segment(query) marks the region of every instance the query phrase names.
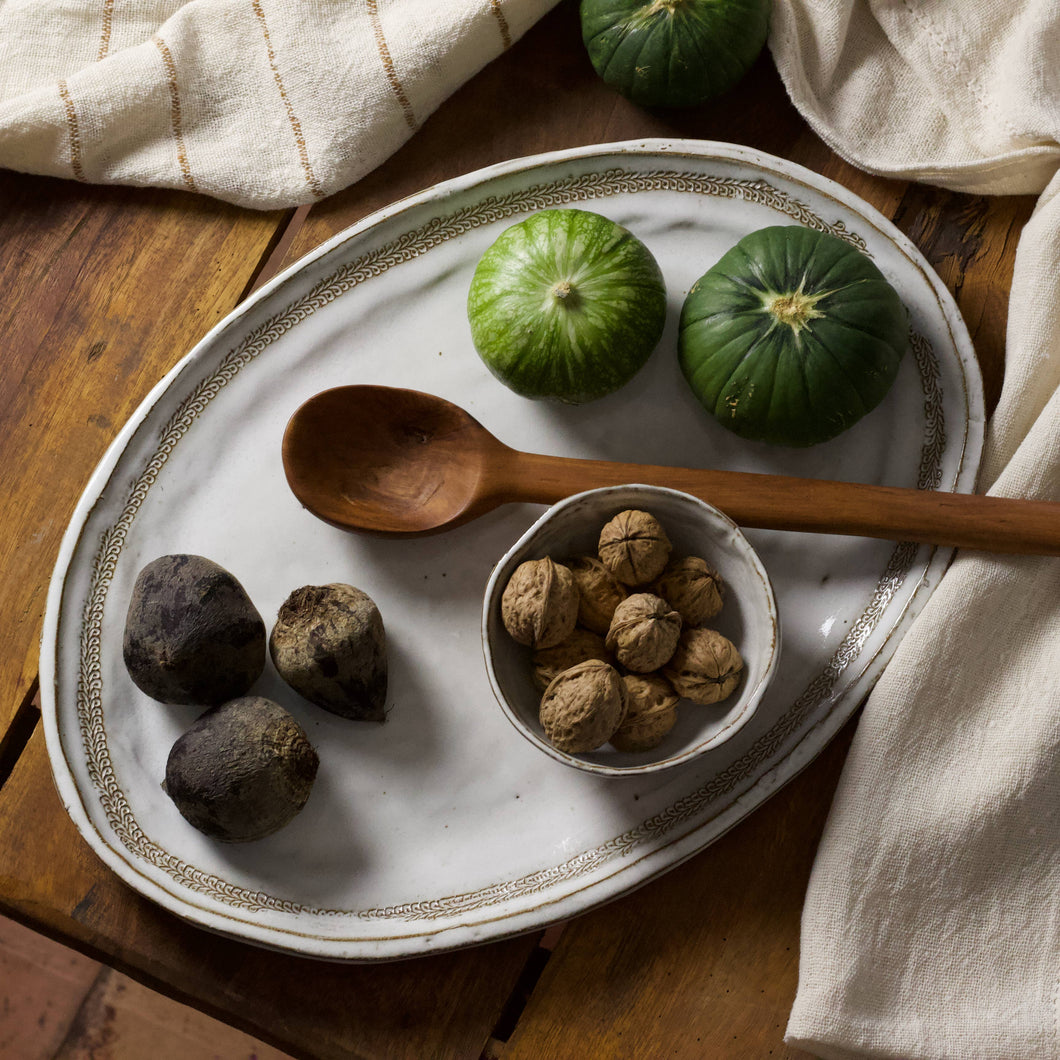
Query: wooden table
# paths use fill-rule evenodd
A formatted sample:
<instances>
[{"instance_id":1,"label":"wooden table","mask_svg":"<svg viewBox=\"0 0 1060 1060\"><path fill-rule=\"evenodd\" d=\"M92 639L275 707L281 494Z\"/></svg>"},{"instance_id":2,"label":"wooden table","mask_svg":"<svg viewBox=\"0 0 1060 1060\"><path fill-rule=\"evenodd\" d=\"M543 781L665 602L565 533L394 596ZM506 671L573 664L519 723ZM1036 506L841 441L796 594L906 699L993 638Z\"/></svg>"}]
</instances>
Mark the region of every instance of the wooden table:
<instances>
[{"instance_id":1,"label":"wooden table","mask_svg":"<svg viewBox=\"0 0 1060 1060\"><path fill-rule=\"evenodd\" d=\"M742 143L814 168L870 201L915 241L956 296L978 350L991 408L1000 388L1008 288L1017 238L1033 200L970 197L866 175L837 158L794 112L766 53L741 87L722 102L681 113L646 112L610 92L593 74L580 43L575 4L563 3L444 105L401 151L357 185L310 208L260 214L177 192L101 187L0 172L0 359L0 466L3 478L0 688L0 911L299 1056L395 1058L792 1057L781 1039L796 985L800 909L817 841L853 728L853 721L815 762L749 819L692 860L623 899L546 932L452 953L378 966L342 966L270 953L193 928L130 891L99 862L69 822L54 791L39 718L37 687L38 642L46 589L64 528L96 461L153 384L209 329L258 284L345 226L405 195L486 164L548 150L648 136L701 138Z\"/></svg>"}]
</instances>

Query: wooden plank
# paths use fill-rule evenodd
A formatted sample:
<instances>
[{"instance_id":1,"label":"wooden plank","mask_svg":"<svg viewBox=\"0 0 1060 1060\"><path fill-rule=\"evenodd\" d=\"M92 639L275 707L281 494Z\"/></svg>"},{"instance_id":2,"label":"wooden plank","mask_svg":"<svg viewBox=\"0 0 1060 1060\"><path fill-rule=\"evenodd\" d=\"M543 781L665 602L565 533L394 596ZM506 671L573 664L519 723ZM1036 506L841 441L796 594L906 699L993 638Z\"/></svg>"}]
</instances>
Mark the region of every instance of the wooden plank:
<instances>
[{"instance_id":1,"label":"wooden plank","mask_svg":"<svg viewBox=\"0 0 1060 1060\"><path fill-rule=\"evenodd\" d=\"M276 953L217 936L190 925L131 891L103 867L64 813L54 790L42 734L39 725L0 796L0 912L33 926L151 986L298 1057L460 1060L479 1056L537 940L530 935L473 949L381 965L337 964Z\"/></svg>"},{"instance_id":2,"label":"wooden plank","mask_svg":"<svg viewBox=\"0 0 1060 1060\"><path fill-rule=\"evenodd\" d=\"M233 308L254 275L285 216L282 212L258 213L175 192L97 187L0 171L0 290L0 332L4 337L2 381L0 385L0 470L4 496L18 502L6 504L0 534L0 612L4 617L4 651L0 659L0 737L5 733L36 674L37 646L48 581L68 518L94 467L127 417L161 376L217 321Z\"/></svg>"},{"instance_id":3,"label":"wooden plank","mask_svg":"<svg viewBox=\"0 0 1060 1060\"><path fill-rule=\"evenodd\" d=\"M49 940L8 919L0 917L0 1056L21 1058L52 1057L66 1038L101 971L97 962Z\"/></svg>"},{"instance_id":4,"label":"wooden plank","mask_svg":"<svg viewBox=\"0 0 1060 1060\"><path fill-rule=\"evenodd\" d=\"M579 1060L583 1057L647 1060L665 1056L674 1060L793 1058L807 1055L784 1047L782 1037L797 981L798 936L802 899L832 793L855 726L851 721L811 766L751 816L705 851L662 878L611 905L569 922L500 1060Z\"/></svg>"},{"instance_id":5,"label":"wooden plank","mask_svg":"<svg viewBox=\"0 0 1060 1060\"><path fill-rule=\"evenodd\" d=\"M917 244L955 298L970 333L983 374L987 411L992 412L1000 394L1004 369L1004 356L1009 294L1019 236L1037 201L1032 196L990 197L953 193L911 184L892 216L897 226Z\"/></svg>"},{"instance_id":6,"label":"wooden plank","mask_svg":"<svg viewBox=\"0 0 1060 1060\"><path fill-rule=\"evenodd\" d=\"M36 1054L42 1060L139 1060L145 1057L158 1060L290 1060L290 1054L277 1050L242 1032L150 990L121 973L105 968L100 973L59 1047L55 1050Z\"/></svg>"}]
</instances>

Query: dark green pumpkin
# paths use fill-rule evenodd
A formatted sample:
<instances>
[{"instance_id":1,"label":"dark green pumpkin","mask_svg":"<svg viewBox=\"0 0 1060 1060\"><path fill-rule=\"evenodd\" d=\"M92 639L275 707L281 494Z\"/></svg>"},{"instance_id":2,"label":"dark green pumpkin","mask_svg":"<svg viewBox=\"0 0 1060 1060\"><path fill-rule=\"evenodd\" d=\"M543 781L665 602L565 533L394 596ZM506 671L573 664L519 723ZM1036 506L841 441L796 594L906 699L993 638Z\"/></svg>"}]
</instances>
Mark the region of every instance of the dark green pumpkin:
<instances>
[{"instance_id":1,"label":"dark green pumpkin","mask_svg":"<svg viewBox=\"0 0 1060 1060\"><path fill-rule=\"evenodd\" d=\"M768 34L770 0L581 0L580 12L583 40L594 68L607 84L642 106L692 106L723 94L745 75L764 45Z\"/></svg>"},{"instance_id":2,"label":"dark green pumpkin","mask_svg":"<svg viewBox=\"0 0 1060 1060\"><path fill-rule=\"evenodd\" d=\"M725 427L744 437L787 446L808 446L836 437L878 405L892 387L908 342L908 314L896 291L869 257L839 237L805 228L780 226L761 229L742 239L692 286L681 311L678 356L683 373L698 399Z\"/></svg>"}]
</instances>

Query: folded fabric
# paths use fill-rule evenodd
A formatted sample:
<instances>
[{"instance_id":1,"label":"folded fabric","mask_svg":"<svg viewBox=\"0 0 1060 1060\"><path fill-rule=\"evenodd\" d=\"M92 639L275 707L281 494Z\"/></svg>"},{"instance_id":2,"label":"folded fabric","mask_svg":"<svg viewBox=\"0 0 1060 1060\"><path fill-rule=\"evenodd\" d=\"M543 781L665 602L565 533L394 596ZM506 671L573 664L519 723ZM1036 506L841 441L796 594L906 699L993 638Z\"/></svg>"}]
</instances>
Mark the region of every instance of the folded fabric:
<instances>
[{"instance_id":1,"label":"folded fabric","mask_svg":"<svg viewBox=\"0 0 1060 1060\"><path fill-rule=\"evenodd\" d=\"M824 1057L966 1058L1008 1060L1060 1055L1060 559L961 553L908 633L869 699L841 779L814 866L803 915L799 986L787 1031L788 1042ZM1056 0L789 0L775 5L771 49L795 105L832 149L864 169L974 193L1042 193L1018 246L1010 300L1003 393L989 430L979 489L997 494L1060 500L1060 19Z\"/></svg>"},{"instance_id":2,"label":"folded fabric","mask_svg":"<svg viewBox=\"0 0 1060 1060\"><path fill-rule=\"evenodd\" d=\"M183 188L252 208L277 208L312 202L355 182L394 152L455 89L522 35L556 0L232 0L136 0L8 0L0 5L0 167L91 182Z\"/></svg>"}]
</instances>

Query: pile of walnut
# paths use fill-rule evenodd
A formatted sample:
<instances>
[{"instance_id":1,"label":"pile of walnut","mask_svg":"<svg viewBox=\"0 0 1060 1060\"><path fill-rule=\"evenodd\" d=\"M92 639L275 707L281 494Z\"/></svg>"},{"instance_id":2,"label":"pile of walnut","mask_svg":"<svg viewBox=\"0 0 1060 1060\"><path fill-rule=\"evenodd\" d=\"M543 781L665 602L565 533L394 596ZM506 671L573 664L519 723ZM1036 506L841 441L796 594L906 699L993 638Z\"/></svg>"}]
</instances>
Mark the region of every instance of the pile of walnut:
<instances>
[{"instance_id":1,"label":"pile of walnut","mask_svg":"<svg viewBox=\"0 0 1060 1060\"><path fill-rule=\"evenodd\" d=\"M522 563L513 573L501 598L502 617L506 630L518 642L533 649L533 680L542 693L539 716L546 736L556 748L573 754L593 750L608 742L620 752L642 752L657 747L677 721L677 704L683 698L698 704L716 704L730 695L739 683L744 663L732 641L702 624L721 611L723 588L717 572L699 557L671 558L672 546L661 524L647 511L629 510L619 513L601 529L597 556L577 556L560 563L549 557Z\"/></svg>"}]
</instances>

